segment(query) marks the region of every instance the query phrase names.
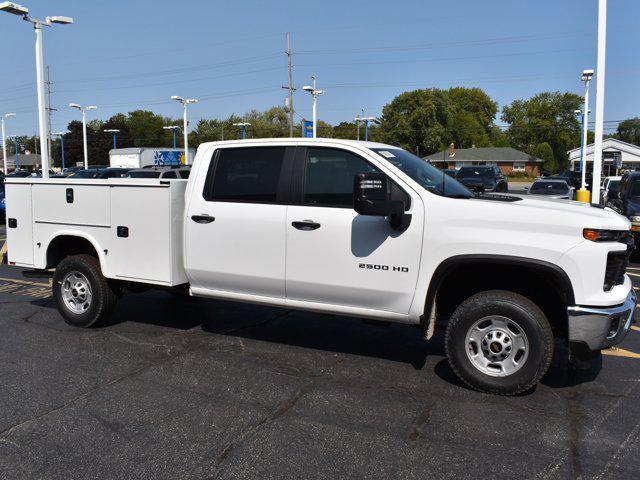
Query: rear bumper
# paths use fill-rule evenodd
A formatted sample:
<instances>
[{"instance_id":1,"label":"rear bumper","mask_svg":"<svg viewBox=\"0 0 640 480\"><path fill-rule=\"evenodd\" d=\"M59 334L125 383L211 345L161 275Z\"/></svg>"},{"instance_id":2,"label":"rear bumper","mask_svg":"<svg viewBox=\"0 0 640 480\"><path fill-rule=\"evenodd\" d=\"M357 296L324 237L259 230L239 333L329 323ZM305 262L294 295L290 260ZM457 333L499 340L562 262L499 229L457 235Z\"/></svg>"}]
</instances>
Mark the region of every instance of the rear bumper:
<instances>
[{"instance_id":1,"label":"rear bumper","mask_svg":"<svg viewBox=\"0 0 640 480\"><path fill-rule=\"evenodd\" d=\"M636 307L636 294L632 288L623 304L611 307L595 307L573 306L567 308L568 317L569 337L570 343L585 346L591 351L595 351L607 348L622 342L633 323L637 322L638 311Z\"/></svg>"}]
</instances>

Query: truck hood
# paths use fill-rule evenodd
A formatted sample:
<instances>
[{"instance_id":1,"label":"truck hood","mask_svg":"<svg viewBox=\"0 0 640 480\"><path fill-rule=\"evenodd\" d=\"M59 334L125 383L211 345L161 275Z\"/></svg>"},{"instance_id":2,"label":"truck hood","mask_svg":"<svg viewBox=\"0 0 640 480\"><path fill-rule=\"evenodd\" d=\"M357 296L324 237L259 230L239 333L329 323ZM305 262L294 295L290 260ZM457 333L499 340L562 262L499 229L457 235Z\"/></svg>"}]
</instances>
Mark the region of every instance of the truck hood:
<instances>
[{"instance_id":1,"label":"truck hood","mask_svg":"<svg viewBox=\"0 0 640 480\"><path fill-rule=\"evenodd\" d=\"M532 232L539 233L543 232L582 237L582 228L591 228L609 230L628 230L631 225L628 219L609 208L602 208L594 207L587 203L566 200L546 198L529 198L523 196L513 195L522 199L513 202L478 198L470 199L463 199L464 207L460 208L454 208L455 203L447 211L450 220L456 219L468 226L473 226L498 230L506 232Z\"/></svg>"},{"instance_id":2,"label":"truck hood","mask_svg":"<svg viewBox=\"0 0 640 480\"><path fill-rule=\"evenodd\" d=\"M519 224L525 230L532 228L541 228L548 231L560 232L586 228L627 230L631 227L628 219L609 208L598 208L586 203L560 199L534 198L524 196L518 201L508 202L492 200L476 199L469 200L473 210L477 210L479 217L502 225L511 224L512 228Z\"/></svg>"}]
</instances>

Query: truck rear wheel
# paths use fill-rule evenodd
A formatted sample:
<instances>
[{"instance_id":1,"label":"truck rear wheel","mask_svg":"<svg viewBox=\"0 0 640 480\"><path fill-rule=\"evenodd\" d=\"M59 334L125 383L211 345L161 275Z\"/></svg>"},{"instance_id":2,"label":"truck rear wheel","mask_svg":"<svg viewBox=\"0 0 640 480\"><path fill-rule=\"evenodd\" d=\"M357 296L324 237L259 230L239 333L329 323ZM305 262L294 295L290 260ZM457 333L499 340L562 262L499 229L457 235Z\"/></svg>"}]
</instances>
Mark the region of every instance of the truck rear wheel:
<instances>
[{"instance_id":1,"label":"truck rear wheel","mask_svg":"<svg viewBox=\"0 0 640 480\"><path fill-rule=\"evenodd\" d=\"M455 310L448 324L445 340L447 355L452 368L458 377L469 386L482 392L505 395L513 395L524 392L534 386L546 372L552 359L554 340L551 328L544 314L536 304L521 295L508 291L495 290L478 293L467 299Z\"/></svg>"},{"instance_id":2,"label":"truck rear wheel","mask_svg":"<svg viewBox=\"0 0 640 480\"><path fill-rule=\"evenodd\" d=\"M52 289L59 311L67 323L73 326L86 328L96 326L109 317L117 302L117 295L101 272L99 262L96 258L90 255L83 254L67 257L61 261L54 273Z\"/></svg>"}]
</instances>

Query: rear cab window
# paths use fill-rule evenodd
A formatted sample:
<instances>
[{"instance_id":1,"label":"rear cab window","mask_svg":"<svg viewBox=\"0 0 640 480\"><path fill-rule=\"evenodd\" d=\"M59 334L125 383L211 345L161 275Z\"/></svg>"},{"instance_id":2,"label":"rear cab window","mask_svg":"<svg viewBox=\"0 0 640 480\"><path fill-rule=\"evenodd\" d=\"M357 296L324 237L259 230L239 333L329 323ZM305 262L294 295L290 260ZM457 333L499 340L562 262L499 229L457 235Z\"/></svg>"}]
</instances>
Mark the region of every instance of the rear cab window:
<instances>
[{"instance_id":1,"label":"rear cab window","mask_svg":"<svg viewBox=\"0 0 640 480\"><path fill-rule=\"evenodd\" d=\"M258 147L224 148L216 151L210 165L204 187L203 194L204 199L208 201L242 202L249 203L277 203L281 173L287 146L275 146L273 147Z\"/></svg>"}]
</instances>

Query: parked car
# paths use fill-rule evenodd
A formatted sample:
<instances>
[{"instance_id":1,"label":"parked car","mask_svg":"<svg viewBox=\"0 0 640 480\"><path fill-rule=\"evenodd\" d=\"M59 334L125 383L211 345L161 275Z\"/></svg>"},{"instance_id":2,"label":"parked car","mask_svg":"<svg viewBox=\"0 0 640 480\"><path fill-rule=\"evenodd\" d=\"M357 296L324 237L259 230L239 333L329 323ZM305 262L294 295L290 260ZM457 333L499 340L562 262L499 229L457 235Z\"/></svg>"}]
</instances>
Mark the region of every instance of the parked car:
<instances>
[{"instance_id":1,"label":"parked car","mask_svg":"<svg viewBox=\"0 0 640 480\"><path fill-rule=\"evenodd\" d=\"M455 178L456 178L457 169L443 169L443 172L450 176L450 177Z\"/></svg>"},{"instance_id":2,"label":"parked car","mask_svg":"<svg viewBox=\"0 0 640 480\"><path fill-rule=\"evenodd\" d=\"M619 191L620 181L623 176L611 176L603 178L602 189L601 191L603 199L605 206L608 201L609 193L610 190Z\"/></svg>"},{"instance_id":3,"label":"parked car","mask_svg":"<svg viewBox=\"0 0 640 480\"><path fill-rule=\"evenodd\" d=\"M5 178L23 178L28 177L32 175L32 172L25 170L16 170L6 175Z\"/></svg>"},{"instance_id":4,"label":"parked car","mask_svg":"<svg viewBox=\"0 0 640 480\"><path fill-rule=\"evenodd\" d=\"M582 182L582 173L579 171L566 170L559 174L545 177L543 178L550 179L558 179L567 181L568 184L576 190L581 188ZM588 170L585 174L585 181L588 190L592 182L592 175Z\"/></svg>"},{"instance_id":5,"label":"parked car","mask_svg":"<svg viewBox=\"0 0 640 480\"><path fill-rule=\"evenodd\" d=\"M87 178L96 179L119 178L125 177L130 170L125 168L109 168L94 168L78 170L70 174L69 174L67 178L80 179L89 179Z\"/></svg>"},{"instance_id":6,"label":"parked car","mask_svg":"<svg viewBox=\"0 0 640 480\"><path fill-rule=\"evenodd\" d=\"M508 180L500 171L499 167L495 166L472 166L468 167L463 167L458 170L454 178L471 190L477 193L492 192L508 192Z\"/></svg>"},{"instance_id":7,"label":"parked car","mask_svg":"<svg viewBox=\"0 0 640 480\"><path fill-rule=\"evenodd\" d=\"M631 222L631 230L634 235L636 250L640 250L640 172L632 171L624 173L620 181L618 190L610 189L608 193L608 197L607 206L628 218Z\"/></svg>"},{"instance_id":8,"label":"parked car","mask_svg":"<svg viewBox=\"0 0 640 480\"><path fill-rule=\"evenodd\" d=\"M554 179L539 179L534 181L527 193L531 196L537 196L555 199L573 199L574 188L569 185L566 180Z\"/></svg>"},{"instance_id":9,"label":"parked car","mask_svg":"<svg viewBox=\"0 0 640 480\"><path fill-rule=\"evenodd\" d=\"M173 179L188 179L191 170L189 166L173 167L168 166L166 167L149 166L138 169L134 169L129 171L126 176L130 178L150 178Z\"/></svg>"}]
</instances>

